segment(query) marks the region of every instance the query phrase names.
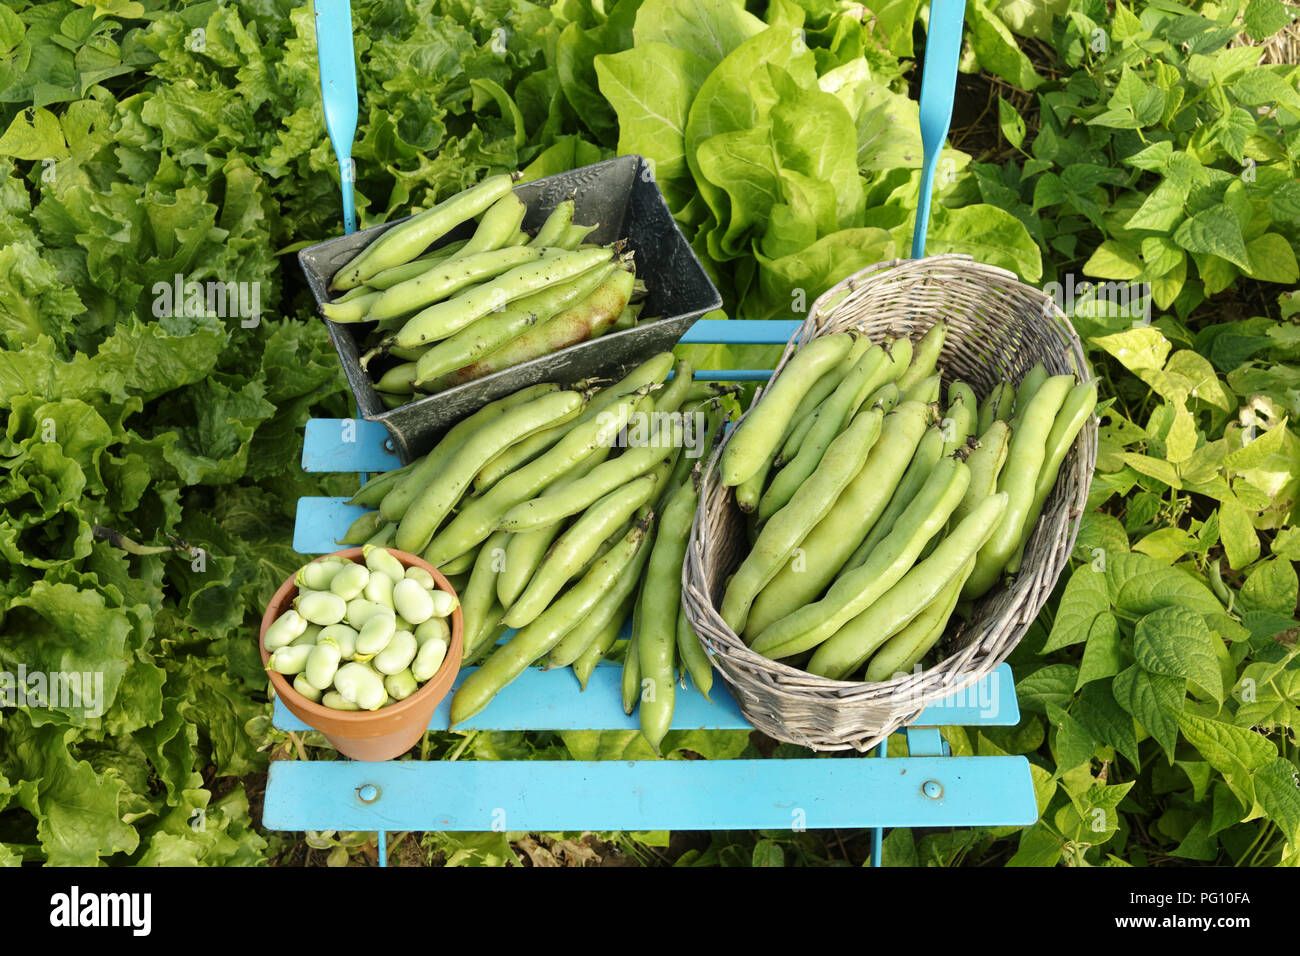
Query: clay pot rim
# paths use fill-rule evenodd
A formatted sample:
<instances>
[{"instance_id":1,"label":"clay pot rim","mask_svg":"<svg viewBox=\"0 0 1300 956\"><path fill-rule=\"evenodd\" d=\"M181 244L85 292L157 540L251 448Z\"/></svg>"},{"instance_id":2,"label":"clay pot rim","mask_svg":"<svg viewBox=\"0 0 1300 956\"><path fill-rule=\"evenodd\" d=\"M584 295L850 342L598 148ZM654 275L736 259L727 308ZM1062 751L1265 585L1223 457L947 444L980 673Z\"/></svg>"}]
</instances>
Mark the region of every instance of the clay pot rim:
<instances>
[{"instance_id":1,"label":"clay pot rim","mask_svg":"<svg viewBox=\"0 0 1300 956\"><path fill-rule=\"evenodd\" d=\"M436 690L444 671L451 667L459 671L462 654L462 615L457 592L442 573L419 556L393 548L384 548L407 567L416 566L430 572L439 588L457 596L457 605L450 617L451 637L446 657L438 671L422 684L418 690L403 700L386 705L374 711L349 711L337 710L309 700L293 688L291 682L278 672L266 670L277 693L284 699L287 707L291 697L294 710L300 708L304 722L311 723L305 715L361 725L381 717L386 719L403 715L405 711L415 709ZM264 646L264 636L271 623L288 610L287 603L298 590L295 570L274 594L263 615L258 640L258 648L264 666L269 660L270 654ZM363 564L363 547L352 547L316 557L310 563L336 558ZM281 614L272 614L276 606L282 606Z\"/></svg>"}]
</instances>

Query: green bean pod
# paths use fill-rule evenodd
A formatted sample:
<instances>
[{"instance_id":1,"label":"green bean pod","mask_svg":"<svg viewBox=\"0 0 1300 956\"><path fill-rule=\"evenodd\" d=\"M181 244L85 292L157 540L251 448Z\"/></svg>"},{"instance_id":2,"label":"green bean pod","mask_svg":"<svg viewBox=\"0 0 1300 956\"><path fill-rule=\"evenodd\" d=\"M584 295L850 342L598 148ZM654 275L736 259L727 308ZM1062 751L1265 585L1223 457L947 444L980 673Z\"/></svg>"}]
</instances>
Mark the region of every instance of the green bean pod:
<instances>
[{"instance_id":1,"label":"green bean pod","mask_svg":"<svg viewBox=\"0 0 1300 956\"><path fill-rule=\"evenodd\" d=\"M797 552L783 564L774 578L760 591L751 608L745 634L752 639L772 623L815 600L840 571L880 518L915 454L918 445L926 433L931 413L927 406L914 402L901 405L883 418L880 437L870 451L864 465L840 494L831 508L800 543Z\"/></svg>"},{"instance_id":2,"label":"green bean pod","mask_svg":"<svg viewBox=\"0 0 1300 956\"><path fill-rule=\"evenodd\" d=\"M627 615L633 604L632 595L621 604L617 613L608 617L594 633L581 654L572 664L572 668L581 690L585 690L594 669L616 643L621 632Z\"/></svg>"},{"instance_id":3,"label":"green bean pod","mask_svg":"<svg viewBox=\"0 0 1300 956\"><path fill-rule=\"evenodd\" d=\"M466 587L461 593L462 605L462 628L464 652L467 657L475 647L481 631L485 629L488 614L496 597L496 578L502 565L508 532L496 532L487 539L479 550Z\"/></svg>"},{"instance_id":4,"label":"green bean pod","mask_svg":"<svg viewBox=\"0 0 1300 956\"><path fill-rule=\"evenodd\" d=\"M1022 418L1033 397L1047 380L1048 374L1042 362L1038 362L1025 374L1016 387L1016 395L1013 415L1011 420L1014 428L1015 423Z\"/></svg>"},{"instance_id":5,"label":"green bean pod","mask_svg":"<svg viewBox=\"0 0 1300 956\"><path fill-rule=\"evenodd\" d=\"M941 383L941 375L935 373L920 380L902 391L902 399L920 401L926 403L937 403L940 397Z\"/></svg>"},{"instance_id":6,"label":"green bean pod","mask_svg":"<svg viewBox=\"0 0 1300 956\"><path fill-rule=\"evenodd\" d=\"M963 588L962 597L966 599L978 598L992 588L1019 546L1034 499L1036 482L1046 459L1046 443L1057 415L1074 384L1073 375L1051 376L1035 390L1027 405L1012 423L1012 433L1007 458L998 483L999 492L1008 494L1008 504L1003 519L979 553L974 569Z\"/></svg>"},{"instance_id":7,"label":"green bean pod","mask_svg":"<svg viewBox=\"0 0 1300 956\"><path fill-rule=\"evenodd\" d=\"M759 502L758 516L763 522L787 503L798 488L814 471L832 441L841 430L852 406L884 383L889 371L887 355L882 347L876 346L865 353L843 379L836 389L818 409L817 418L800 446L797 457L779 471Z\"/></svg>"},{"instance_id":8,"label":"green bean pod","mask_svg":"<svg viewBox=\"0 0 1300 956\"><path fill-rule=\"evenodd\" d=\"M373 385L375 391L395 394L410 395L415 392L416 362L402 362L386 371Z\"/></svg>"},{"instance_id":9,"label":"green bean pod","mask_svg":"<svg viewBox=\"0 0 1300 956\"><path fill-rule=\"evenodd\" d=\"M599 600L602 595L616 582L621 571L643 544L649 521L638 521L618 545L610 550L571 588L528 626L519 630L509 642L497 648L484 664L469 675L456 691L451 703L451 725L455 726L482 710L497 692L521 674L526 667L549 652Z\"/></svg>"},{"instance_id":10,"label":"green bean pod","mask_svg":"<svg viewBox=\"0 0 1300 956\"><path fill-rule=\"evenodd\" d=\"M394 319L411 314L443 301L469 287L476 287L524 265L539 262L544 258L544 250L522 246L483 251L468 255L460 254L437 264L426 272L391 287L380 294L369 306L364 317L368 320ZM402 346L411 346L420 342L399 342Z\"/></svg>"},{"instance_id":11,"label":"green bean pod","mask_svg":"<svg viewBox=\"0 0 1300 956\"><path fill-rule=\"evenodd\" d=\"M960 590L975 563L972 558L944 588L912 621L889 637L869 659L864 677L867 682L883 682L895 677L910 676L910 671L942 637L960 596Z\"/></svg>"},{"instance_id":12,"label":"green bean pod","mask_svg":"<svg viewBox=\"0 0 1300 956\"><path fill-rule=\"evenodd\" d=\"M977 423L977 401L973 391L969 386L961 382L955 382L950 386L948 394L949 402L940 426L944 434L942 456L947 457L966 444Z\"/></svg>"},{"instance_id":13,"label":"green bean pod","mask_svg":"<svg viewBox=\"0 0 1300 956\"><path fill-rule=\"evenodd\" d=\"M345 503L349 505L376 509L386 494L414 469L415 463L413 462L400 468L381 473L367 481L357 493Z\"/></svg>"},{"instance_id":14,"label":"green bean pod","mask_svg":"<svg viewBox=\"0 0 1300 956\"><path fill-rule=\"evenodd\" d=\"M845 568L854 568L863 563L874 547L888 535L899 518L925 483L930 473L941 458L943 436L939 426L933 425L927 431L917 446L915 454L885 510L858 547L845 564Z\"/></svg>"},{"instance_id":15,"label":"green bean pod","mask_svg":"<svg viewBox=\"0 0 1300 956\"><path fill-rule=\"evenodd\" d=\"M563 239L569 226L572 224L575 207L575 203L571 198L558 203L545 220L534 238L530 241L530 245L542 247L554 246Z\"/></svg>"},{"instance_id":16,"label":"green bean pod","mask_svg":"<svg viewBox=\"0 0 1300 956\"><path fill-rule=\"evenodd\" d=\"M413 463L411 471L386 494L379 509L390 521L400 521L409 506L424 490L431 481L443 471L447 463L467 439L501 418L509 411L550 393L559 392L559 386L552 383L541 383L524 389L490 403L453 426L427 455Z\"/></svg>"},{"instance_id":17,"label":"green bean pod","mask_svg":"<svg viewBox=\"0 0 1300 956\"><path fill-rule=\"evenodd\" d=\"M556 243L557 247L570 250L578 250L583 244L588 235L596 229L598 225L583 225L576 223L571 223L566 229L562 238Z\"/></svg>"},{"instance_id":18,"label":"green bean pod","mask_svg":"<svg viewBox=\"0 0 1300 956\"><path fill-rule=\"evenodd\" d=\"M650 471L667 460L676 460L676 448L670 443L665 449L660 442L629 448L617 458L599 464L579 480L569 483L552 485L540 496L512 507L499 522L499 528L517 533L525 533L550 526L584 510L601 497Z\"/></svg>"},{"instance_id":19,"label":"green bean pod","mask_svg":"<svg viewBox=\"0 0 1300 956\"><path fill-rule=\"evenodd\" d=\"M428 545L434 533L475 475L499 451L562 418L581 406L583 397L577 392L561 391L545 395L525 405L510 409L496 421L494 427L474 432L453 454L440 475L425 488L407 509L399 524L395 541L399 549L418 554Z\"/></svg>"},{"instance_id":20,"label":"green bean pod","mask_svg":"<svg viewBox=\"0 0 1300 956\"><path fill-rule=\"evenodd\" d=\"M818 408L839 386L843 379L872 345L871 340L864 336L855 341L845 357L836 365L825 372L801 398L787 426L782 440L779 444L775 462L768 461L764 474L772 467L794 459L804 438L816 420L815 416Z\"/></svg>"},{"instance_id":21,"label":"green bean pod","mask_svg":"<svg viewBox=\"0 0 1300 956\"><path fill-rule=\"evenodd\" d=\"M361 545L388 523L388 519L377 510L371 510L359 515L349 526L341 538L336 539L337 543L344 546L354 546Z\"/></svg>"},{"instance_id":22,"label":"green bean pod","mask_svg":"<svg viewBox=\"0 0 1300 956\"><path fill-rule=\"evenodd\" d=\"M1008 505L1008 497L1003 491L985 500L945 538L928 558L916 565L876 601L847 623L834 636L818 646L805 670L815 675L839 680L856 671L880 645L919 614L965 566L992 534Z\"/></svg>"},{"instance_id":23,"label":"green bean pod","mask_svg":"<svg viewBox=\"0 0 1300 956\"><path fill-rule=\"evenodd\" d=\"M862 565L841 576L820 601L800 607L756 634L751 646L756 652L774 658L789 657L818 646L900 580L914 565L925 544L939 533L969 485L969 468L955 459L943 459L933 469L924 485L910 502L893 532L883 540Z\"/></svg>"},{"instance_id":24,"label":"green bean pod","mask_svg":"<svg viewBox=\"0 0 1300 956\"><path fill-rule=\"evenodd\" d=\"M367 281L367 285L374 290L384 291L400 283L416 277L433 268L439 263L453 256L466 245L467 240L460 240L439 247L428 254L398 266L383 271L374 275Z\"/></svg>"},{"instance_id":25,"label":"green bean pod","mask_svg":"<svg viewBox=\"0 0 1300 956\"><path fill-rule=\"evenodd\" d=\"M473 235L456 255L457 259L483 252L510 246L519 232L528 207L518 196L512 192L506 194L484 212Z\"/></svg>"},{"instance_id":26,"label":"green bean pod","mask_svg":"<svg viewBox=\"0 0 1300 956\"><path fill-rule=\"evenodd\" d=\"M584 300L533 326L500 348L474 362L442 375L428 383L428 389L436 392L541 358L597 337L607 331L622 313L635 280L631 272L617 267L606 279L599 288Z\"/></svg>"},{"instance_id":27,"label":"green bean pod","mask_svg":"<svg viewBox=\"0 0 1300 956\"><path fill-rule=\"evenodd\" d=\"M617 528L629 519L636 510L649 501L656 484L653 476L645 475L626 485L609 493L594 503L556 540L525 589L507 611L504 621L509 627L523 628L546 609L560 590L595 552L596 548Z\"/></svg>"},{"instance_id":28,"label":"green bean pod","mask_svg":"<svg viewBox=\"0 0 1300 956\"><path fill-rule=\"evenodd\" d=\"M637 594L642 572L650 556L653 543L647 539L636 555L625 567L616 582L584 618L582 622L564 636L548 654L547 667L552 668L573 665L583 687L585 682L577 665L586 655L592 644L604 634L611 620L615 626L613 638L599 651L596 662L608 651L617 635Z\"/></svg>"},{"instance_id":29,"label":"green bean pod","mask_svg":"<svg viewBox=\"0 0 1300 956\"><path fill-rule=\"evenodd\" d=\"M363 542L363 546L367 546L387 547L392 545L395 537L396 527L394 523L389 522L384 524L372 535Z\"/></svg>"},{"instance_id":30,"label":"green bean pod","mask_svg":"<svg viewBox=\"0 0 1300 956\"><path fill-rule=\"evenodd\" d=\"M649 558L640 599L641 605L636 636L642 682L651 681L649 700L643 692L639 714L642 733L657 752L664 736L670 728L674 709L676 654L676 621L681 599L682 569L698 497L695 483L688 479L673 492L664 509Z\"/></svg>"},{"instance_id":31,"label":"green bean pod","mask_svg":"<svg viewBox=\"0 0 1300 956\"><path fill-rule=\"evenodd\" d=\"M679 604L676 631L676 639L678 656L681 666L690 677L695 688L708 700L713 683L713 672L712 661L686 617L684 606Z\"/></svg>"},{"instance_id":32,"label":"green bean pod","mask_svg":"<svg viewBox=\"0 0 1300 956\"><path fill-rule=\"evenodd\" d=\"M594 250L575 251L524 263L495 276L493 280L462 291L454 297L431 305L408 320L394 338L394 343L401 347L412 347L449 337L474 321L517 300L552 285L569 280L612 259L613 251L602 248ZM540 251L529 247L512 247L511 252L523 251L535 256Z\"/></svg>"},{"instance_id":33,"label":"green bean pod","mask_svg":"<svg viewBox=\"0 0 1300 956\"><path fill-rule=\"evenodd\" d=\"M940 320L935 322L914 346L911 362L907 368L896 381L901 391L905 396L910 388L934 374L946 338L947 324Z\"/></svg>"},{"instance_id":34,"label":"green bean pod","mask_svg":"<svg viewBox=\"0 0 1300 956\"><path fill-rule=\"evenodd\" d=\"M971 471L971 482L966 494L953 513L953 522L960 521L984 498L996 493L999 475L1006 460L1011 434L1010 426L1004 421L995 420L980 437L977 446L966 458L966 462Z\"/></svg>"},{"instance_id":35,"label":"green bean pod","mask_svg":"<svg viewBox=\"0 0 1300 956\"><path fill-rule=\"evenodd\" d=\"M595 467L611 453L613 437L637 408L649 398L629 395L609 410L609 414L581 424L574 424L564 437L543 454L502 478L479 496L468 500L449 524L437 533L425 553L425 558L435 565L454 554L461 553L488 537L510 509L532 498L547 487L561 485L561 479L571 477L575 480Z\"/></svg>"},{"instance_id":36,"label":"green bean pod","mask_svg":"<svg viewBox=\"0 0 1300 956\"><path fill-rule=\"evenodd\" d=\"M855 340L848 332L816 337L797 350L742 420L725 447L719 465L723 485L735 487L758 471L766 457L774 454L797 404L821 376L841 361L851 348Z\"/></svg>"},{"instance_id":37,"label":"green bean pod","mask_svg":"<svg viewBox=\"0 0 1300 956\"><path fill-rule=\"evenodd\" d=\"M1046 501L1055 485L1061 465L1079 433L1093 412L1097 399L1097 385L1095 379L1075 386L1065 400L1054 422L1045 444L1045 458L1035 483L1033 499L1016 551L1007 566L1007 573L1016 573L1019 569L1027 543L1036 526Z\"/></svg>"},{"instance_id":38,"label":"green bean pod","mask_svg":"<svg viewBox=\"0 0 1300 956\"><path fill-rule=\"evenodd\" d=\"M512 188L514 178L507 173L487 178L478 184L390 228L335 274L331 288L345 290L366 281L378 272L408 262L456 226L485 211Z\"/></svg>"},{"instance_id":39,"label":"green bean pod","mask_svg":"<svg viewBox=\"0 0 1300 956\"><path fill-rule=\"evenodd\" d=\"M640 665L640 659L634 630L633 635L627 642L621 673L621 697L624 713L630 715L636 709L641 692Z\"/></svg>"},{"instance_id":40,"label":"green bean pod","mask_svg":"<svg viewBox=\"0 0 1300 956\"><path fill-rule=\"evenodd\" d=\"M531 329L581 303L596 291L618 267L611 263L585 273L570 281L545 289L512 303L509 307L480 319L423 352L417 362L418 372L414 381L421 387L463 367L470 366L494 353Z\"/></svg>"},{"instance_id":41,"label":"green bean pod","mask_svg":"<svg viewBox=\"0 0 1300 956\"><path fill-rule=\"evenodd\" d=\"M476 550L472 548L457 556L445 560L440 563L431 560L428 556L428 547L421 556L435 566L448 578L464 573L471 568L477 555Z\"/></svg>"},{"instance_id":42,"label":"green bean pod","mask_svg":"<svg viewBox=\"0 0 1300 956\"><path fill-rule=\"evenodd\" d=\"M775 576L794 548L833 505L838 495L861 468L881 428L882 416L878 408L861 412L831 444L821 462L808 480L802 484L786 506L774 514L760 532L754 546L739 567L726 588L720 610L723 620L738 634L743 632L750 607L761 588Z\"/></svg>"},{"instance_id":43,"label":"green bean pod","mask_svg":"<svg viewBox=\"0 0 1300 956\"><path fill-rule=\"evenodd\" d=\"M1011 383L1003 381L996 385L979 405L978 432L982 435L988 431L994 421L1007 421L1011 418L1015 399L1015 388Z\"/></svg>"},{"instance_id":44,"label":"green bean pod","mask_svg":"<svg viewBox=\"0 0 1300 956\"><path fill-rule=\"evenodd\" d=\"M884 385L868 396L864 403L868 408L875 407L880 407L885 414L894 410L902 401L902 394L896 383L891 382Z\"/></svg>"},{"instance_id":45,"label":"green bean pod","mask_svg":"<svg viewBox=\"0 0 1300 956\"><path fill-rule=\"evenodd\" d=\"M371 321L370 311L381 298L384 293L376 290L352 298L321 303L317 309L324 318L336 323L344 324Z\"/></svg>"}]
</instances>

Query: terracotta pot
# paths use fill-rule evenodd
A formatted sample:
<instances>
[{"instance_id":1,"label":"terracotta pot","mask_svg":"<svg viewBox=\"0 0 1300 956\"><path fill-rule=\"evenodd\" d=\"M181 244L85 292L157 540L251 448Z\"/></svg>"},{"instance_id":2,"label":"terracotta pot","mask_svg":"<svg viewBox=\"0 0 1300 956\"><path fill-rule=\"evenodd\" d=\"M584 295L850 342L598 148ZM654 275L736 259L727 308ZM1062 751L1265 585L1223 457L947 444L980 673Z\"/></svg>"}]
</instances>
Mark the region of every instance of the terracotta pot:
<instances>
[{"instance_id":1,"label":"terracotta pot","mask_svg":"<svg viewBox=\"0 0 1300 956\"><path fill-rule=\"evenodd\" d=\"M292 688L292 682L279 673L268 671L276 693L291 713L324 735L341 754L362 761L383 761L399 756L417 743L428 726L438 705L450 689L459 671L463 649L462 612L458 605L450 619L451 638L446 657L437 673L408 698L385 706L376 711L339 711L308 700ZM264 635L273 621L290 607L299 590L291 575L275 594L263 617L259 637L259 649L265 665L270 656L263 643ZM406 567L417 566L429 571L440 589L455 593L445 577L438 570L418 556L390 548L390 552ZM362 547L353 547L314 559L332 557L362 563Z\"/></svg>"}]
</instances>

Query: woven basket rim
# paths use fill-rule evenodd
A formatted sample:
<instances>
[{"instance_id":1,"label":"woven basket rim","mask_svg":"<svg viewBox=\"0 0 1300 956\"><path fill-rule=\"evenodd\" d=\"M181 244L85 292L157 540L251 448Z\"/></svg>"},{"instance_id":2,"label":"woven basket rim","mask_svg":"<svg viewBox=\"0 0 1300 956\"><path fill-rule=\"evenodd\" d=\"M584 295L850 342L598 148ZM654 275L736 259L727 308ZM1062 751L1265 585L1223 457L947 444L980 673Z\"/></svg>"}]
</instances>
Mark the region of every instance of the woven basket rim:
<instances>
[{"instance_id":1,"label":"woven basket rim","mask_svg":"<svg viewBox=\"0 0 1300 956\"><path fill-rule=\"evenodd\" d=\"M970 642L925 671L878 682L828 679L756 653L723 623L709 595L707 565L711 551L704 532L711 500L719 492L726 502L733 492L719 489L717 466L727 442L798 350L833 325L837 318L896 281L936 283L958 280L1013 294L1017 300L1034 304L1034 312L1062 341L1071 370L1084 382L1094 378L1080 341L1065 315L1047 293L1021 282L1013 273L958 253L918 259L894 259L876 263L840 281L814 300L807 317L789 339L772 376L708 458L682 578L684 607L694 631L737 697L743 713L772 736L819 749L869 749L893 731L915 721L930 703L961 691L993 671L1007 658L1037 615L1073 551L1095 459L1097 418L1091 415L1063 466L1048 506L1058 497L1068 468L1076 489L1071 500L1044 509L1032 539L1036 540L1046 531L1055 543L1045 558L1026 549L1025 561L1010 588L999 586L996 593L1017 594L1017 603L970 638ZM889 715L876 726L859 727L818 740L795 728L773 728L767 720L756 721L754 697L823 710L831 717L849 707L874 708ZM852 318L853 327L871 329L871 316ZM972 631L966 624L954 637ZM1050 571L1050 582L1040 578Z\"/></svg>"}]
</instances>

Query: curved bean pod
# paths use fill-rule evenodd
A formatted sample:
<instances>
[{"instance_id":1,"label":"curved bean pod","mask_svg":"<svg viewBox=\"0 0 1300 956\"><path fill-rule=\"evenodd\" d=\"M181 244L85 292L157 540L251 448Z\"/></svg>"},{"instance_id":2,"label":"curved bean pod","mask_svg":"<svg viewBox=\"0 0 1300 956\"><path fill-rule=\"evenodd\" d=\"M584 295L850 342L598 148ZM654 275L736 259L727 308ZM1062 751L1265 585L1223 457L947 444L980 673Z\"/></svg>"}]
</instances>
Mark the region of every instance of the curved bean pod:
<instances>
[{"instance_id":1,"label":"curved bean pod","mask_svg":"<svg viewBox=\"0 0 1300 956\"><path fill-rule=\"evenodd\" d=\"M582 398L577 392L563 391L545 395L535 401L509 410L497 420L493 428L476 431L454 452L443 471L418 496L407 509L398 526L395 541L399 549L414 553L423 551L440 524L478 471L502 449L570 414L582 405Z\"/></svg>"},{"instance_id":2,"label":"curved bean pod","mask_svg":"<svg viewBox=\"0 0 1300 956\"><path fill-rule=\"evenodd\" d=\"M558 538L520 596L509 608L503 621L510 627L523 628L546 609L560 590L594 554L599 546L639 508L649 500L657 484L652 476L646 475L606 495L590 506L577 521Z\"/></svg>"},{"instance_id":3,"label":"curved bean pod","mask_svg":"<svg viewBox=\"0 0 1300 956\"><path fill-rule=\"evenodd\" d=\"M361 283L383 270L408 262L456 226L482 213L513 188L514 177L508 173L487 178L475 186L463 191L387 230L338 272L331 283L331 288L345 290Z\"/></svg>"},{"instance_id":4,"label":"curved bean pod","mask_svg":"<svg viewBox=\"0 0 1300 956\"><path fill-rule=\"evenodd\" d=\"M723 485L736 486L758 471L766 457L773 455L797 404L820 377L842 360L854 343L854 337L846 332L818 337L798 349L740 423L724 449L719 465Z\"/></svg>"},{"instance_id":5,"label":"curved bean pod","mask_svg":"<svg viewBox=\"0 0 1300 956\"><path fill-rule=\"evenodd\" d=\"M906 472L927 429L931 412L926 406L914 402L901 405L883 418L880 437L872 448L864 465L840 494L832 507L799 544L798 565L792 560L784 562L777 574L760 592L751 608L745 634L752 639L773 623L816 599L847 563L850 557L867 536L889 504L896 488Z\"/></svg>"},{"instance_id":6,"label":"curved bean pod","mask_svg":"<svg viewBox=\"0 0 1300 956\"><path fill-rule=\"evenodd\" d=\"M977 424L977 400L973 391L969 386L961 382L954 382L948 389L948 406L940 424L944 434L942 456L946 457L965 445L969 437Z\"/></svg>"},{"instance_id":7,"label":"curved bean pod","mask_svg":"<svg viewBox=\"0 0 1300 956\"><path fill-rule=\"evenodd\" d=\"M1008 421L1011 417L1015 399L1015 387L1008 382L1003 381L997 384L979 405L978 431L981 435L987 432L994 421Z\"/></svg>"},{"instance_id":8,"label":"curved bean pod","mask_svg":"<svg viewBox=\"0 0 1300 956\"><path fill-rule=\"evenodd\" d=\"M508 343L476 361L432 380L426 387L432 391L444 390L548 355L604 334L618 318L626 306L635 277L625 269L616 268L588 298L531 327Z\"/></svg>"},{"instance_id":9,"label":"curved bean pod","mask_svg":"<svg viewBox=\"0 0 1300 956\"><path fill-rule=\"evenodd\" d=\"M946 338L947 326L941 319L928 329L914 347L911 362L907 368L896 381L900 389L906 395L908 390L924 379L933 375Z\"/></svg>"},{"instance_id":10,"label":"curved bean pod","mask_svg":"<svg viewBox=\"0 0 1300 956\"><path fill-rule=\"evenodd\" d=\"M774 514L760 532L751 551L734 574L724 594L720 611L723 620L738 634L743 632L750 607L759 590L778 572L794 548L830 509L841 491L861 468L881 428L883 415L877 408L860 413L831 444L821 462L808 480L802 484L786 506Z\"/></svg>"},{"instance_id":11,"label":"curved bean pod","mask_svg":"<svg viewBox=\"0 0 1300 956\"><path fill-rule=\"evenodd\" d=\"M451 703L451 726L458 724L482 710L497 692L521 674L526 667L550 651L616 581L624 566L633 558L644 542L648 521L636 523L620 543L607 552L582 578L540 616L515 634L509 642L497 648L484 664L469 675L456 691Z\"/></svg>"},{"instance_id":12,"label":"curved bean pod","mask_svg":"<svg viewBox=\"0 0 1300 956\"><path fill-rule=\"evenodd\" d=\"M888 637L910 622L962 569L994 531L1008 504L1007 494L1000 492L985 500L945 538L928 558L917 564L872 605L848 622L833 636L818 647L806 668L810 674L840 680L857 670Z\"/></svg>"},{"instance_id":13,"label":"curved bean pod","mask_svg":"<svg viewBox=\"0 0 1300 956\"><path fill-rule=\"evenodd\" d=\"M509 411L559 389L558 384L542 383L518 391L488 404L450 428L430 452L418 461L412 463L411 471L386 494L380 505L380 510L390 521L400 521L408 507L443 469L447 462L470 436L499 419Z\"/></svg>"},{"instance_id":14,"label":"curved bean pod","mask_svg":"<svg viewBox=\"0 0 1300 956\"><path fill-rule=\"evenodd\" d=\"M975 563L972 559L967 561L963 568L926 607L911 622L891 636L869 659L864 678L868 682L886 681L896 676L909 676L912 669L943 635L960 596L960 590Z\"/></svg>"},{"instance_id":15,"label":"curved bean pod","mask_svg":"<svg viewBox=\"0 0 1300 956\"><path fill-rule=\"evenodd\" d=\"M967 457L966 462L971 471L971 481L966 494L953 513L954 522L962 519L984 498L996 493L998 478L1007 456L1011 432L1009 425L1003 421L995 420L980 437L977 446Z\"/></svg>"},{"instance_id":16,"label":"curved bean pod","mask_svg":"<svg viewBox=\"0 0 1300 956\"><path fill-rule=\"evenodd\" d=\"M978 555L975 566L962 591L963 599L975 599L991 589L1018 547L1033 503L1036 483L1046 458L1046 442L1058 412L1074 384L1072 375L1051 376L1034 392L1027 405L1013 422L1007 458L998 483L999 492L1006 493L1009 499L1004 517Z\"/></svg>"},{"instance_id":17,"label":"curved bean pod","mask_svg":"<svg viewBox=\"0 0 1300 956\"><path fill-rule=\"evenodd\" d=\"M941 456L943 444L943 437L938 425L929 428L923 436L887 507L844 566L851 569L858 566L864 562L874 547L891 532L895 524L922 487Z\"/></svg>"},{"instance_id":18,"label":"curved bean pod","mask_svg":"<svg viewBox=\"0 0 1300 956\"><path fill-rule=\"evenodd\" d=\"M1044 462L1035 483L1034 494L1017 549L1007 567L1007 573L1015 573L1019 570L1024 550L1041 514L1046 501L1055 485L1062 462L1093 411L1097 400L1097 382L1092 380L1075 386L1065 400L1046 440Z\"/></svg>"},{"instance_id":19,"label":"curved bean pod","mask_svg":"<svg viewBox=\"0 0 1300 956\"><path fill-rule=\"evenodd\" d=\"M581 302L594 293L612 274L618 266L611 263L569 281L518 300L500 312L491 314L473 323L423 352L417 361L418 371L414 381L422 386L458 369L470 366L493 353L533 328Z\"/></svg>"},{"instance_id":20,"label":"curved bean pod","mask_svg":"<svg viewBox=\"0 0 1300 956\"><path fill-rule=\"evenodd\" d=\"M575 208L575 204L572 198L561 202L553 209L529 244L534 246L547 247L554 246L563 239L568 228L572 223Z\"/></svg>"},{"instance_id":21,"label":"curved bean pod","mask_svg":"<svg viewBox=\"0 0 1300 956\"><path fill-rule=\"evenodd\" d=\"M935 468L891 533L861 566L840 577L822 600L799 608L758 633L751 646L757 652L773 658L789 657L818 646L900 580L914 565L925 544L939 533L969 484L969 468L955 459L944 459Z\"/></svg>"},{"instance_id":22,"label":"curved bean pod","mask_svg":"<svg viewBox=\"0 0 1300 956\"><path fill-rule=\"evenodd\" d=\"M851 407L884 383L889 371L887 356L883 348L876 346L866 352L845 376L838 387L818 409L817 419L808 432L795 459L780 470L760 500L758 512L760 520L764 521L787 503L798 488L817 467L831 442L843 427Z\"/></svg>"},{"instance_id":23,"label":"curved bean pod","mask_svg":"<svg viewBox=\"0 0 1300 956\"><path fill-rule=\"evenodd\" d=\"M497 275L493 280L463 291L454 297L431 305L408 320L394 338L394 343L401 347L412 347L446 338L478 319L518 299L534 293L548 286L569 280L612 259L613 250L601 248L593 250L575 251L522 264ZM534 258L540 251L529 247L511 247L512 252L525 252Z\"/></svg>"},{"instance_id":24,"label":"curved bean pod","mask_svg":"<svg viewBox=\"0 0 1300 956\"><path fill-rule=\"evenodd\" d=\"M527 205L512 192L503 196L484 212L474 233L454 258L464 258L478 253L511 246L527 212Z\"/></svg>"}]
</instances>

